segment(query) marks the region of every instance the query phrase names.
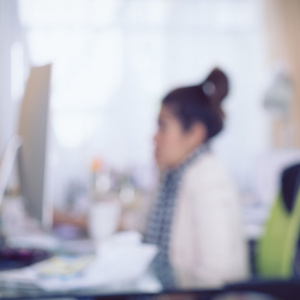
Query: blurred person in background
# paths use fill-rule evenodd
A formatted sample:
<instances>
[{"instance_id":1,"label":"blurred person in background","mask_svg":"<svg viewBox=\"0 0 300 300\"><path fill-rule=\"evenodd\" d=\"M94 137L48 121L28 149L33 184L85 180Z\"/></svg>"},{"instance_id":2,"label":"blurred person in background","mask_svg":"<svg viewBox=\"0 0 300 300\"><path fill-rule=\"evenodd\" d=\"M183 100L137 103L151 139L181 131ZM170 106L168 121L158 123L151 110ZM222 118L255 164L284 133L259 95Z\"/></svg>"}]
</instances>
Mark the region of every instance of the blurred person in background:
<instances>
[{"instance_id":1,"label":"blurred person in background","mask_svg":"<svg viewBox=\"0 0 300 300\"><path fill-rule=\"evenodd\" d=\"M144 237L144 242L158 245L160 251L153 264L155 271L162 282L167 287L171 287L176 284L183 286L218 286L228 282L246 279L248 272L248 262L246 242L242 232L240 211L238 194L234 185L221 162L210 148L210 142L223 128L224 114L221 107L221 103L228 93L228 79L224 72L216 68L209 75L205 81L198 85L180 88L173 90L163 99L158 121L158 130L154 138L156 148L155 157L161 172L161 182L156 201L150 214Z\"/></svg>"}]
</instances>

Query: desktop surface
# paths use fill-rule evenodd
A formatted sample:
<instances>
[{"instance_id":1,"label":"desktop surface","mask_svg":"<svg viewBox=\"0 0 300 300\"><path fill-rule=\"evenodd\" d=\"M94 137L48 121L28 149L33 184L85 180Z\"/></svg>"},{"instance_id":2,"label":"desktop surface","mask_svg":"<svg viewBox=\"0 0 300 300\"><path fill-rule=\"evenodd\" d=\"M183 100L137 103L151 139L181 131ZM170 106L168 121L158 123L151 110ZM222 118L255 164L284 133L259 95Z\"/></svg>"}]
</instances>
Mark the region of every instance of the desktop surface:
<instances>
[{"instance_id":1,"label":"desktop surface","mask_svg":"<svg viewBox=\"0 0 300 300\"><path fill-rule=\"evenodd\" d=\"M35 286L25 288L18 286L0 283L0 299L52 299L56 298L81 299L131 299L137 296L147 296L145 299L149 299L149 296L155 296L164 294L173 295L182 295L185 300L187 295L192 295L196 296L196 299L214 299L215 296L232 294L233 295L239 295L238 297L232 299L245 299L240 297L243 295L260 295L260 298L250 298L253 299L271 299L294 300L299 299L300 289L300 280L296 279L291 279L289 280L255 280L227 285L223 287L211 289L208 289L197 287L186 289L177 288L175 287L171 289L164 289L156 291L149 291L145 288L144 290L135 288L130 284L122 286L116 286L92 288L80 290L64 291L57 291L47 292L34 287ZM266 296L266 298L261 297Z\"/></svg>"},{"instance_id":2,"label":"desktop surface","mask_svg":"<svg viewBox=\"0 0 300 300\"><path fill-rule=\"evenodd\" d=\"M0 299L51 299L55 298L82 299L93 299L102 298L125 299L133 296L169 294L190 294L195 294L199 296L198 299L210 299L219 294L234 292L242 293L245 292L258 292L273 296L285 300L298 300L300 293L300 279L280 280L254 280L232 284L216 288L207 288L204 286L196 286L193 282L184 289L178 285L168 288L163 285L155 274L148 268L144 275L136 277L134 280L113 280L115 274L111 274L110 281L106 281L107 274L100 280L103 284L97 284L84 286L82 283L84 277L77 277L77 282L69 286L67 281L63 281L59 287L53 286L47 289L43 288L33 280L26 282L26 276L32 276L32 271L23 268L15 269L16 273L23 281L11 280L9 276L0 276ZM79 256L86 255L87 257L95 252L95 246L92 240L78 240L60 241L34 227L32 223L25 218L23 223L20 212L16 215L18 202L11 201L7 201L6 204L11 204L10 209L12 213L10 217L8 206L1 212L7 217L1 220L5 222L1 225L7 225L7 240L10 247L18 247L23 246L43 249L54 255L70 254ZM113 262L120 253L110 250L121 247L115 247L117 240L113 240L112 248L107 249L110 254L114 253ZM125 237L131 240L131 243L136 243L137 235L132 235ZM135 248L127 249L127 255L131 255ZM13 231L9 231L13 222L16 227ZM125 273L129 272L131 268L126 265ZM118 242L124 242L124 235ZM103 268L99 266L99 277L101 272ZM100 266L105 266L102 261ZM98 277L98 271L94 272ZM15 222L19 219L19 223ZM78 283L82 285L76 285Z\"/></svg>"},{"instance_id":3,"label":"desktop surface","mask_svg":"<svg viewBox=\"0 0 300 300\"><path fill-rule=\"evenodd\" d=\"M250 292L253 293L261 293L275 298L267 298L267 299L298 300L300 293L300 279L278 280L262 280L258 279L234 283L219 287L213 288L206 287L202 285L195 285L195 282L189 284L187 283L184 288L180 285L176 284L170 288L164 285L152 269L148 268L142 275L131 280L111 280L108 282L102 281L102 284L82 285L82 281L86 280L85 277L77 276L70 280L66 276L66 282L62 281L60 285L51 287L38 284L39 279L26 281L27 276L32 279L32 270L30 268L24 268L9 270L7 274L12 271L16 275L23 280L11 280L9 276L4 275L0 276L0 299L60 299L58 298L70 299L132 299L132 296L147 296L152 296L164 294L178 294L184 296L179 299L186 299L185 295L197 295L197 299L214 299L215 296L230 293L241 294ZM54 258L59 257L65 252L70 256L70 251L76 244L81 243L86 244L86 242L70 241L67 246L60 248L59 253L54 254ZM90 249L91 246L86 248L85 255L73 256L87 261L91 254ZM266 298L242 298L245 299L264 299ZM129 274L130 270L127 264L126 269ZM101 271L99 267L99 277L101 277Z\"/></svg>"}]
</instances>

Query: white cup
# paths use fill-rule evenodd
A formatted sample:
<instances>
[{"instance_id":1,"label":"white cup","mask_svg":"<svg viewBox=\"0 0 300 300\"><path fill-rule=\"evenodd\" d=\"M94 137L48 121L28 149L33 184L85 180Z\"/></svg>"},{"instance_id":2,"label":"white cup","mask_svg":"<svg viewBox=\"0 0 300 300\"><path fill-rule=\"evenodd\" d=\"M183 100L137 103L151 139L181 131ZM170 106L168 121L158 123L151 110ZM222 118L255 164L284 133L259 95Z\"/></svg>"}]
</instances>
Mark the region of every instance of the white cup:
<instances>
[{"instance_id":1,"label":"white cup","mask_svg":"<svg viewBox=\"0 0 300 300\"><path fill-rule=\"evenodd\" d=\"M89 215L89 233L90 237L94 240L101 241L111 236L117 231L120 220L121 214L121 206L120 202L114 199L110 199L108 200L100 201L92 204L90 208Z\"/></svg>"}]
</instances>

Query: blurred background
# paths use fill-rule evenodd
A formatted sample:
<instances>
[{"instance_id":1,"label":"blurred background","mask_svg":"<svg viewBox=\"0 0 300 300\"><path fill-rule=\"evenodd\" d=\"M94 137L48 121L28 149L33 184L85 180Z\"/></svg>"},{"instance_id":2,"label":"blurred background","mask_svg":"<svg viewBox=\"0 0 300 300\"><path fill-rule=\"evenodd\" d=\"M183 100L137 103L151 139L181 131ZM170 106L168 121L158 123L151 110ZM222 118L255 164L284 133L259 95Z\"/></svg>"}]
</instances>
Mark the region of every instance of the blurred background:
<instances>
[{"instance_id":1,"label":"blurred background","mask_svg":"<svg viewBox=\"0 0 300 300\"><path fill-rule=\"evenodd\" d=\"M17 119L30 67L52 63L51 91L47 150L48 166L52 171L53 200L56 206L63 210L89 190L93 168L97 162L104 168L131 178L136 188L150 192L155 185L157 174L153 158L153 138L161 99L169 90L178 86L200 82L214 66L219 66L228 74L230 81L230 93L224 104L226 115L226 128L214 142L213 147L226 164L240 190L245 222L249 235L258 235L265 220L277 189L279 174L283 166L300 159L300 117L300 71L297 55L299 48L299 21L297 1L276 0L150 0L0 0L0 153L4 152L5 145L16 130ZM12 189L18 184L13 177L10 184Z\"/></svg>"}]
</instances>

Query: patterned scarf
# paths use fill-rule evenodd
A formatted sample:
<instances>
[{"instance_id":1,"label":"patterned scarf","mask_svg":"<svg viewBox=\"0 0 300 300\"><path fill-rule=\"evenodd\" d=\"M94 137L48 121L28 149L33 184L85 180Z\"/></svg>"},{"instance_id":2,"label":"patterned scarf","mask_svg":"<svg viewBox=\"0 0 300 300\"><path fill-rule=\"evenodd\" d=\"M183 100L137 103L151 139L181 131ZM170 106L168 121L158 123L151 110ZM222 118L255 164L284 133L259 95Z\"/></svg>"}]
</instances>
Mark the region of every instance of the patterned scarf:
<instances>
[{"instance_id":1,"label":"patterned scarf","mask_svg":"<svg viewBox=\"0 0 300 300\"><path fill-rule=\"evenodd\" d=\"M160 250L153 263L154 271L166 289L167 288L172 288L175 284L175 280L169 258L169 249L171 230L173 221L174 211L175 208L182 177L185 171L199 156L208 151L208 146L205 144L196 149L182 164L175 168L166 172L162 178L157 200L155 205L151 213L144 237L144 242L147 243L156 244Z\"/></svg>"}]
</instances>

